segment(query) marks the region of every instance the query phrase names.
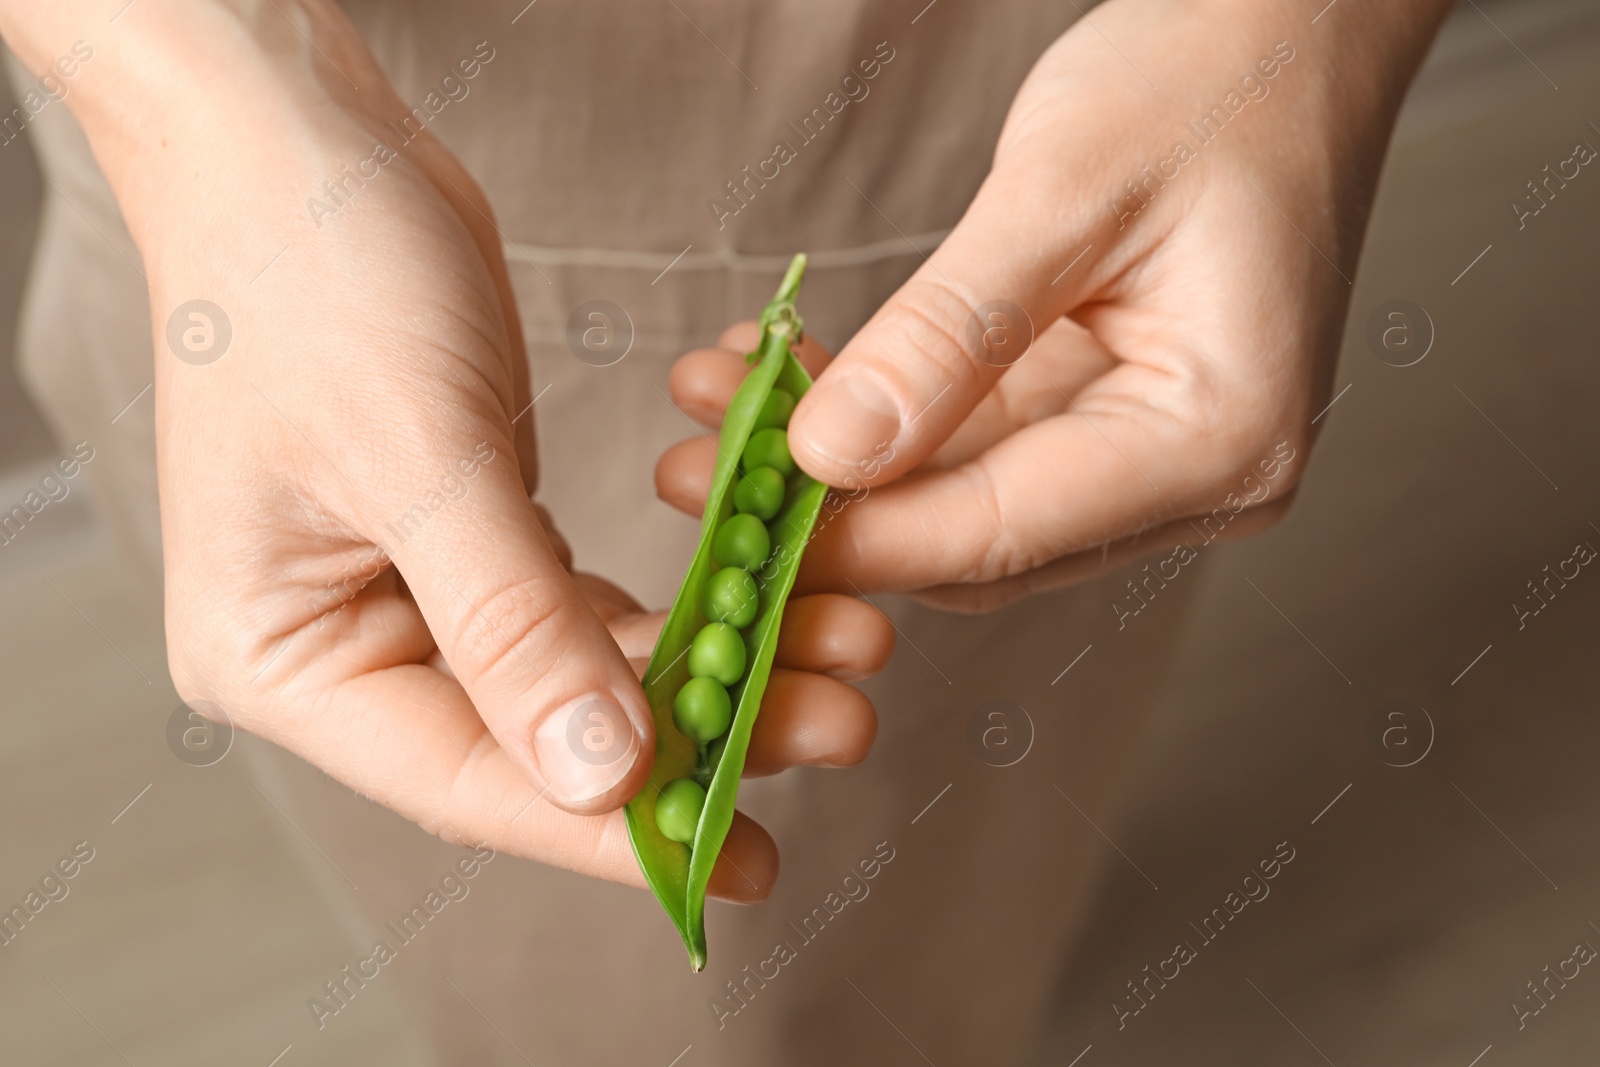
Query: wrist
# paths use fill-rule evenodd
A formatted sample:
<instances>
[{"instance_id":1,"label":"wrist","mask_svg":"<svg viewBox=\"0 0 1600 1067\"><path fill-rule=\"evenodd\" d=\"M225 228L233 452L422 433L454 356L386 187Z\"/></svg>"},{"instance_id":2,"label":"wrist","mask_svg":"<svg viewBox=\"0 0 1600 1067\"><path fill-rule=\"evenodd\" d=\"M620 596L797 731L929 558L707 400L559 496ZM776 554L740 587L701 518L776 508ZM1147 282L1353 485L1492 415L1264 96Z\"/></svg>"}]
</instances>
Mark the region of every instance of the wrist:
<instances>
[{"instance_id":1,"label":"wrist","mask_svg":"<svg viewBox=\"0 0 1600 1067\"><path fill-rule=\"evenodd\" d=\"M1393 126L1408 89L1455 0L1397 0L1371 9L1339 0L1318 0L1309 7L1297 0L1222 0L1221 18L1259 26L1258 36L1295 55L1293 79L1285 82L1286 107L1267 108L1270 120L1244 126L1234 158L1274 197L1280 192L1333 205L1330 254L1353 266ZM1265 173L1260 168L1263 161L1272 161Z\"/></svg>"},{"instance_id":2,"label":"wrist","mask_svg":"<svg viewBox=\"0 0 1600 1067\"><path fill-rule=\"evenodd\" d=\"M1225 36L1238 36L1237 27L1255 27L1248 34L1259 42L1284 42L1299 57L1300 77L1307 80L1316 109L1327 120L1319 124L1324 128L1387 131L1442 22L1454 6L1456 0L1401 0L1371 8L1336 0L1315 0L1309 7L1301 0L1221 0L1203 16L1211 24L1233 27Z\"/></svg>"},{"instance_id":3,"label":"wrist","mask_svg":"<svg viewBox=\"0 0 1600 1067\"><path fill-rule=\"evenodd\" d=\"M282 170L288 153L317 153L319 126L338 125L340 109L327 80L334 79L353 92L326 56L350 56L354 31L342 17L313 0L175 0L127 5L127 0L85 0L38 6L30 0L0 0L0 32L21 59L75 116L114 191L133 236L148 256L147 240L218 195L249 195L236 176ZM368 69L345 59L341 65L360 78ZM77 60L71 79L61 76Z\"/></svg>"}]
</instances>

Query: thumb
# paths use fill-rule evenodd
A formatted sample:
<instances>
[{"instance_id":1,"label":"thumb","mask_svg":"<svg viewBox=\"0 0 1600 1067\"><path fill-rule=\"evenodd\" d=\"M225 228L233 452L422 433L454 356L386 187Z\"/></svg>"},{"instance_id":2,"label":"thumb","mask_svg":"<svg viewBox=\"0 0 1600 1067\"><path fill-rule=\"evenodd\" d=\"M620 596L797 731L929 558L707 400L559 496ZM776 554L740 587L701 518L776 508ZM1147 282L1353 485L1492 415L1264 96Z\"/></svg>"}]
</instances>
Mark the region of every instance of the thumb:
<instances>
[{"instance_id":1,"label":"thumb","mask_svg":"<svg viewBox=\"0 0 1600 1067\"><path fill-rule=\"evenodd\" d=\"M584 814L617 808L643 787L654 755L654 736L650 710L632 668L559 560L523 487L514 456L483 442L429 465L416 464L418 476L406 492L417 497L388 505L390 513L374 531L402 574L442 655L496 741L513 763L561 807Z\"/></svg>"},{"instance_id":2,"label":"thumb","mask_svg":"<svg viewBox=\"0 0 1600 1067\"><path fill-rule=\"evenodd\" d=\"M1023 356L1034 337L1071 306L1077 290L1065 282L1052 284L1084 242L1066 252L1065 242L1039 232L1038 218L1059 219L1062 208L1028 204L1032 183L1017 182L992 173L958 225L934 253L849 342L795 410L789 429L790 450L802 469L834 486L891 479L918 465L952 434L1008 368ZM1088 263L1074 265L1073 276L1086 276Z\"/></svg>"}]
</instances>

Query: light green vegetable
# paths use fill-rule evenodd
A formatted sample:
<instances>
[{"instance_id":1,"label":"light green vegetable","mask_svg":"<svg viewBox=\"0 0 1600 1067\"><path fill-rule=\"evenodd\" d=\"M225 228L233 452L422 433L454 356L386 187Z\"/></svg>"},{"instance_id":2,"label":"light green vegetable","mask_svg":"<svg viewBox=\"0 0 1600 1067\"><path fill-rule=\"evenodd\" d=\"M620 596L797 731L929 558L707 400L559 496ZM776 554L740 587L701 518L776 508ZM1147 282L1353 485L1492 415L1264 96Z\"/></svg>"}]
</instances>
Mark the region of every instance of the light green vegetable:
<instances>
[{"instance_id":1,"label":"light green vegetable","mask_svg":"<svg viewBox=\"0 0 1600 1067\"><path fill-rule=\"evenodd\" d=\"M737 629L725 623L706 624L693 638L687 657L689 673L693 678L711 678L730 688L743 678L748 656L744 641Z\"/></svg>"},{"instance_id":2,"label":"light green vegetable","mask_svg":"<svg viewBox=\"0 0 1600 1067\"><path fill-rule=\"evenodd\" d=\"M786 427L797 403L794 395L783 389L774 388L768 395L755 421L753 429L757 431L777 427Z\"/></svg>"},{"instance_id":3,"label":"light green vegetable","mask_svg":"<svg viewBox=\"0 0 1600 1067\"><path fill-rule=\"evenodd\" d=\"M740 477L734 488L734 504L739 512L751 514L765 522L775 516L782 506L787 488L784 475L773 467L755 467Z\"/></svg>"},{"instance_id":4,"label":"light green vegetable","mask_svg":"<svg viewBox=\"0 0 1600 1067\"><path fill-rule=\"evenodd\" d=\"M727 732L732 720L732 705L726 687L711 677L690 678L679 691L673 703L674 723L683 734L702 744L714 741Z\"/></svg>"},{"instance_id":5,"label":"light green vegetable","mask_svg":"<svg viewBox=\"0 0 1600 1067\"><path fill-rule=\"evenodd\" d=\"M758 431L752 434L743 453L744 468L748 470L764 467L772 467L787 479L797 468L788 448L785 428L772 428Z\"/></svg>"},{"instance_id":6,"label":"light green vegetable","mask_svg":"<svg viewBox=\"0 0 1600 1067\"><path fill-rule=\"evenodd\" d=\"M791 351L801 338L801 321L793 306L806 260L797 255L761 320L761 338L749 361L755 365L731 399L719 437L718 458L704 512L700 543L654 649L643 684L655 717L656 750L651 779L625 809L630 838L645 878L680 933L695 971L703 970L706 962L704 911L707 885L734 816L735 800L754 723L771 670L783 610L827 488L796 469L788 452L784 425L811 381ZM715 696L708 686L724 687L732 709L731 721L720 735L710 734ZM734 585L755 591L756 610L750 618L735 610ZM775 468L779 503L769 509L775 483L761 468ZM735 574L721 578L736 568L748 573L750 588ZM703 806L692 803L703 787ZM740 495L736 485L756 486Z\"/></svg>"},{"instance_id":7,"label":"light green vegetable","mask_svg":"<svg viewBox=\"0 0 1600 1067\"><path fill-rule=\"evenodd\" d=\"M726 567L739 567L752 571L760 568L771 553L771 536L760 518L750 514L735 514L728 518L714 536L712 543L712 554L715 561Z\"/></svg>"},{"instance_id":8,"label":"light green vegetable","mask_svg":"<svg viewBox=\"0 0 1600 1067\"><path fill-rule=\"evenodd\" d=\"M755 580L747 570L739 567L728 567L716 572L708 581L703 607L707 616L715 621L727 623L736 628L743 628L753 621L759 606L759 593Z\"/></svg>"},{"instance_id":9,"label":"light green vegetable","mask_svg":"<svg viewBox=\"0 0 1600 1067\"><path fill-rule=\"evenodd\" d=\"M706 799L706 790L691 778L682 778L669 783L661 792L656 805L656 822L662 834L673 841L686 844L693 841Z\"/></svg>"}]
</instances>

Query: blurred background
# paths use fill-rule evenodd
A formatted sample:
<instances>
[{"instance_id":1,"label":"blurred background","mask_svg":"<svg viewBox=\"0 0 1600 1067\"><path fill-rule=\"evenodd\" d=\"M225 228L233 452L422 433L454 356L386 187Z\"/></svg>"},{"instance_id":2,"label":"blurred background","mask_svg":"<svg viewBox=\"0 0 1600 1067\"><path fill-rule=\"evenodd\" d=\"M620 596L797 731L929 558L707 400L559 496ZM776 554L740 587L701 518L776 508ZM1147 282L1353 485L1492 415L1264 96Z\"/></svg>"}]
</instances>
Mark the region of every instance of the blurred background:
<instances>
[{"instance_id":1,"label":"blurred background","mask_svg":"<svg viewBox=\"0 0 1600 1067\"><path fill-rule=\"evenodd\" d=\"M1176 612L1184 637L1139 750L1125 808L1098 821L1106 867L1080 947L1047 993L1037 1063L1540 1064L1593 1062L1600 1039L1600 975L1584 965L1583 945L1600 947L1600 655L1600 581L1578 560L1600 543L1600 168L1589 164L1520 230L1510 204L1582 142L1600 148L1600 4L1481 1L1453 15L1401 115L1357 278L1334 395L1294 511L1266 536L1211 547ZM84 840L94 855L0 956L0 1059L9 1064L429 1063L395 988L376 982L341 1024L307 1044L304 1000L352 957L353 921L318 881L318 845L266 799L250 775L250 738L214 766L192 767L171 755L165 730L179 702L166 676L159 601L99 522L90 478L79 478L0 551L0 905L14 906ZM20 500L75 442L57 440L13 372L12 349L44 186L24 136L0 148L0 505ZM1055 686L1063 716L1115 715L1115 708L1071 705L1073 687L1097 684L1092 651ZM918 1015L946 1010L911 984L884 1012L915 1037ZM1292 855L1260 901L1227 904L1261 860ZM1051 769L1034 763L992 773L1036 776L1040 807L1052 804ZM1109 636L1061 634L1062 661ZM1239 912L1219 937L1201 928L1216 907ZM1095 584L1102 599L1116 595L1124 574ZM930 1046L902 1062L946 1062ZM973 908L1003 906L1004 884ZM1173 963L1178 942L1195 958Z\"/></svg>"}]
</instances>

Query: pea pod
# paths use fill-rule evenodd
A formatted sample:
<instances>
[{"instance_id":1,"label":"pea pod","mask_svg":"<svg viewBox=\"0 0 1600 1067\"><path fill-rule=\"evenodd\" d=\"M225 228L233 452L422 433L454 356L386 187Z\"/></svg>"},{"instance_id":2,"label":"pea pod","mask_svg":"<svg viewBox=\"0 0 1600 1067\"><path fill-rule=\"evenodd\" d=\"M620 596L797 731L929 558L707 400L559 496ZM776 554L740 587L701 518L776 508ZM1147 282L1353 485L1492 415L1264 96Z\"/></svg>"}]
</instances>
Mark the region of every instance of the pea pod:
<instances>
[{"instance_id":1,"label":"pea pod","mask_svg":"<svg viewBox=\"0 0 1600 1067\"><path fill-rule=\"evenodd\" d=\"M646 880L680 933L695 971L706 967L704 909L708 880L730 827L751 733L773 662L783 609L826 493L827 487L794 468L779 440L769 433L746 458L751 436L785 425L796 401L812 382L792 353L802 334L795 301L806 259L797 254L762 317L759 345L747 359L755 365L731 399L719 436L719 454L703 516L701 540L650 659L643 685L655 719L656 751L651 779L625 810L630 839ZM710 686L725 685L733 710L731 723L718 739L695 740L681 732L674 718L674 704L694 674L693 685L678 709L693 716L684 726L704 735L706 716L697 709L719 703ZM716 574L735 566L748 570L758 597L753 619L732 598L750 585L741 574ZM759 559L761 538L741 536L764 521L770 544ZM743 638L743 657L725 647L729 628ZM783 478L782 502L772 511L774 475ZM744 464L758 461L756 478L747 479ZM731 521L737 537L723 536ZM718 550L738 558L718 560ZM747 491L735 494L742 480Z\"/></svg>"}]
</instances>

